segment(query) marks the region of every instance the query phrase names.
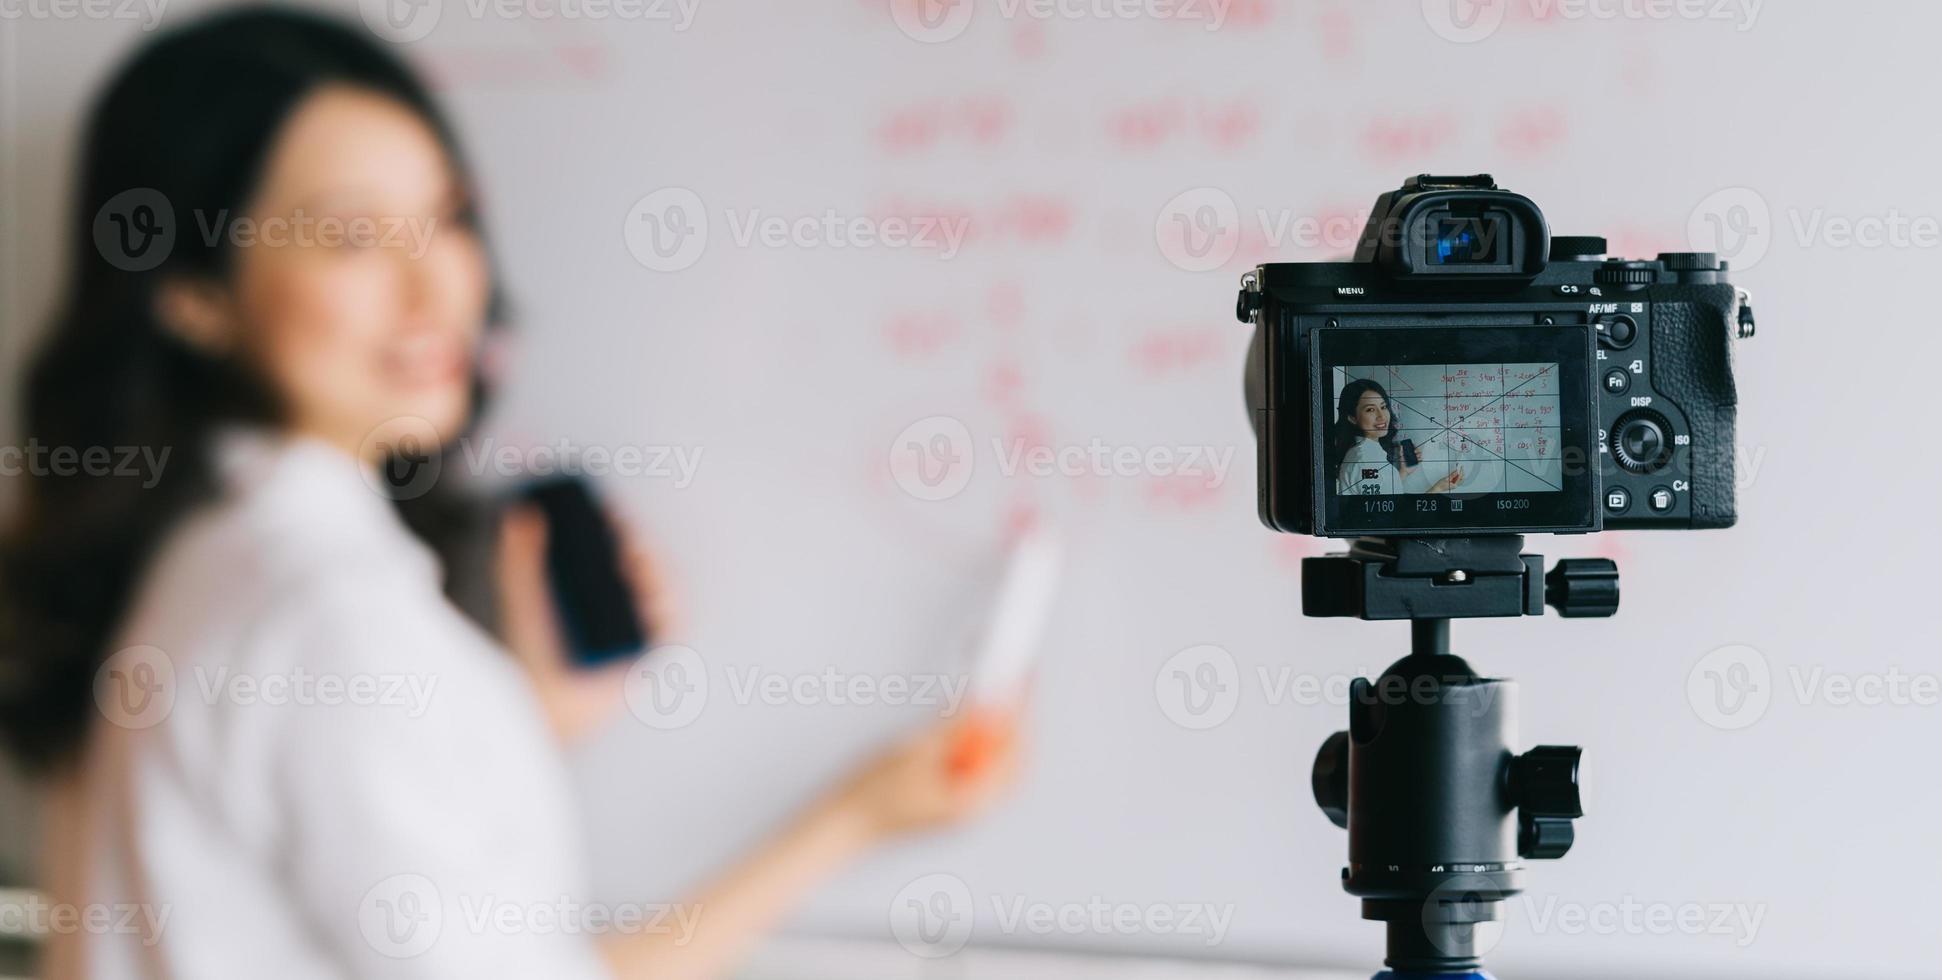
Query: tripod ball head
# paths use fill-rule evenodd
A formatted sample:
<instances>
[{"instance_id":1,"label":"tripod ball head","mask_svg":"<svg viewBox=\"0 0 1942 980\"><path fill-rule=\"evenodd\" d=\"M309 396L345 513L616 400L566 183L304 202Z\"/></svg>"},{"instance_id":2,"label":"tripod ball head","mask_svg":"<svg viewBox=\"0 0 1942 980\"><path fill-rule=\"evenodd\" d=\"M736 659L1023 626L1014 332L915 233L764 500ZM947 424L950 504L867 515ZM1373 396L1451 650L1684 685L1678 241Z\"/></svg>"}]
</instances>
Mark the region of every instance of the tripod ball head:
<instances>
[{"instance_id":1,"label":"tripod ball head","mask_svg":"<svg viewBox=\"0 0 1942 980\"><path fill-rule=\"evenodd\" d=\"M1485 949L1477 930L1500 919L1500 903L1521 891L1525 860L1563 857L1573 843L1573 820L1583 814L1578 778L1581 750L1571 746L1540 746L1515 754L1516 685L1512 681L1479 677L1462 658L1441 652L1417 652L1395 663L1376 680L1358 679L1350 687L1350 728L1328 738L1315 758L1310 780L1317 804L1332 822L1349 830L1349 862L1342 877L1344 889L1363 899L1363 916L1388 923L1388 963L1394 969L1437 974L1475 969Z\"/></svg>"}]
</instances>

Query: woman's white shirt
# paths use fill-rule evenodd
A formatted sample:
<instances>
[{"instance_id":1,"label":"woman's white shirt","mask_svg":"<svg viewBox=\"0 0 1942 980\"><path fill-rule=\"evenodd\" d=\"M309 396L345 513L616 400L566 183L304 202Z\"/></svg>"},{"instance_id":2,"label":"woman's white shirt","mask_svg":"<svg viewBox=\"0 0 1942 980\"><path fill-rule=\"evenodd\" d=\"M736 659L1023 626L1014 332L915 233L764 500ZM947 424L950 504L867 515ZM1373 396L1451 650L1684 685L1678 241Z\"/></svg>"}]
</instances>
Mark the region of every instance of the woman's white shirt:
<instances>
[{"instance_id":1,"label":"woman's white shirt","mask_svg":"<svg viewBox=\"0 0 1942 980\"><path fill-rule=\"evenodd\" d=\"M80 770L50 796L49 879L57 902L138 906L158 928L59 935L49 958L58 975L121 978L587 978L608 976L590 937L552 914L586 898L585 873L564 762L529 687L506 654L442 595L438 564L352 457L321 443L237 431L220 440L216 453L225 496L183 523L150 565L96 687L100 712Z\"/></svg>"},{"instance_id":2,"label":"woman's white shirt","mask_svg":"<svg viewBox=\"0 0 1942 980\"><path fill-rule=\"evenodd\" d=\"M1427 481L1420 479L1421 467L1416 468L1407 477L1400 474L1379 441L1360 435L1345 455L1337 474L1337 493L1343 495L1422 493L1427 491Z\"/></svg>"},{"instance_id":3,"label":"woman's white shirt","mask_svg":"<svg viewBox=\"0 0 1942 980\"><path fill-rule=\"evenodd\" d=\"M1409 494L1427 494L1432 485L1423 465L1415 466L1407 475L1401 474L1379 441L1360 435L1356 442L1347 452L1337 474L1337 492L1342 495Z\"/></svg>"}]
</instances>

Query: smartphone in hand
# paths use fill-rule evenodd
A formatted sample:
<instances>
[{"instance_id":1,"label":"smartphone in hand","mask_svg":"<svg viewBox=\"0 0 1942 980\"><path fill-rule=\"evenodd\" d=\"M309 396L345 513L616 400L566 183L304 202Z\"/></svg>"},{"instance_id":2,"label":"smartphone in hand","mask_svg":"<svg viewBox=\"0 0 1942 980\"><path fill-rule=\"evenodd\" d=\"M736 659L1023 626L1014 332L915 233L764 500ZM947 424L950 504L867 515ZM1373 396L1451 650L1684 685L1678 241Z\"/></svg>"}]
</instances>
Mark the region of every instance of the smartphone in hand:
<instances>
[{"instance_id":1,"label":"smartphone in hand","mask_svg":"<svg viewBox=\"0 0 1942 980\"><path fill-rule=\"evenodd\" d=\"M521 492L521 498L541 510L547 527L547 562L550 584L571 660L578 665L593 666L641 654L650 641L638 607L638 600L623 567L624 549L610 520L584 479L561 476L532 485Z\"/></svg>"},{"instance_id":2,"label":"smartphone in hand","mask_svg":"<svg viewBox=\"0 0 1942 980\"><path fill-rule=\"evenodd\" d=\"M1398 442L1398 446L1404 466L1413 468L1420 465L1420 459L1414 440L1404 439Z\"/></svg>"}]
</instances>

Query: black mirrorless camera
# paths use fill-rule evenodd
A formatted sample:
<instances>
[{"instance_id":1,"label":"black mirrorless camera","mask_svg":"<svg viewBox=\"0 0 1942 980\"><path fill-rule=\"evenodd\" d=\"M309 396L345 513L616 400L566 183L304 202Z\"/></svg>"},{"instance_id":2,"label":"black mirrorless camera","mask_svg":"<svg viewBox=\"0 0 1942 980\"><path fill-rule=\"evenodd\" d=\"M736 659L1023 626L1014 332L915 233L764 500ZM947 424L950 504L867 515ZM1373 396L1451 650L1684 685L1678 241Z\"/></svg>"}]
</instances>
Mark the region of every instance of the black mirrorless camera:
<instances>
[{"instance_id":1,"label":"black mirrorless camera","mask_svg":"<svg viewBox=\"0 0 1942 980\"><path fill-rule=\"evenodd\" d=\"M1256 327L1247 365L1247 400L1257 439L1259 514L1275 530L1324 536L1414 537L1597 531L1608 528L1718 528L1733 525L1736 397L1730 348L1755 328L1748 296L1728 282L1727 264L1709 253L1668 253L1648 262L1608 258L1603 238L1553 237L1537 205L1483 177L1416 177L1378 199L1351 262L1265 264L1244 276L1236 314Z\"/></svg>"}]
</instances>

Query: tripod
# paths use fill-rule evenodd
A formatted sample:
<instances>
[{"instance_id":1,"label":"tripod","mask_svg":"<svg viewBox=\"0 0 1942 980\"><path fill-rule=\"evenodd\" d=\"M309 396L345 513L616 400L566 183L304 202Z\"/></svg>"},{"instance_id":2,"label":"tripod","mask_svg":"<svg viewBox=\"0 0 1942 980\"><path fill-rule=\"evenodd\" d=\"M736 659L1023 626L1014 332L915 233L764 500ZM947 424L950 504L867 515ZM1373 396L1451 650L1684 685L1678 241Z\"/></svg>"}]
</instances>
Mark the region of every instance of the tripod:
<instances>
[{"instance_id":1,"label":"tripod","mask_svg":"<svg viewBox=\"0 0 1942 980\"><path fill-rule=\"evenodd\" d=\"M1548 576L1542 574L1542 556L1521 554L1521 535L1470 538L1358 539L1347 553L1307 559L1303 563L1304 614L1412 621L1412 649L1374 681L1358 678L1350 687L1350 728L1327 739L1316 758L1311 776L1316 802L1331 820L1349 831L1349 860L1341 875L1345 890L1361 898L1363 918L1386 922L1386 966L1375 980L1490 979L1481 966L1489 927L1501 920L1501 903L1521 891L1525 860L1562 858L1574 842L1573 820L1582 816L1578 777L1581 748L1545 745L1514 755L1516 684L1479 676L1448 648L1451 618L1540 615L1546 602L1568 617L1610 616L1618 606L1617 566L1607 559L1562 559Z\"/></svg>"}]
</instances>

